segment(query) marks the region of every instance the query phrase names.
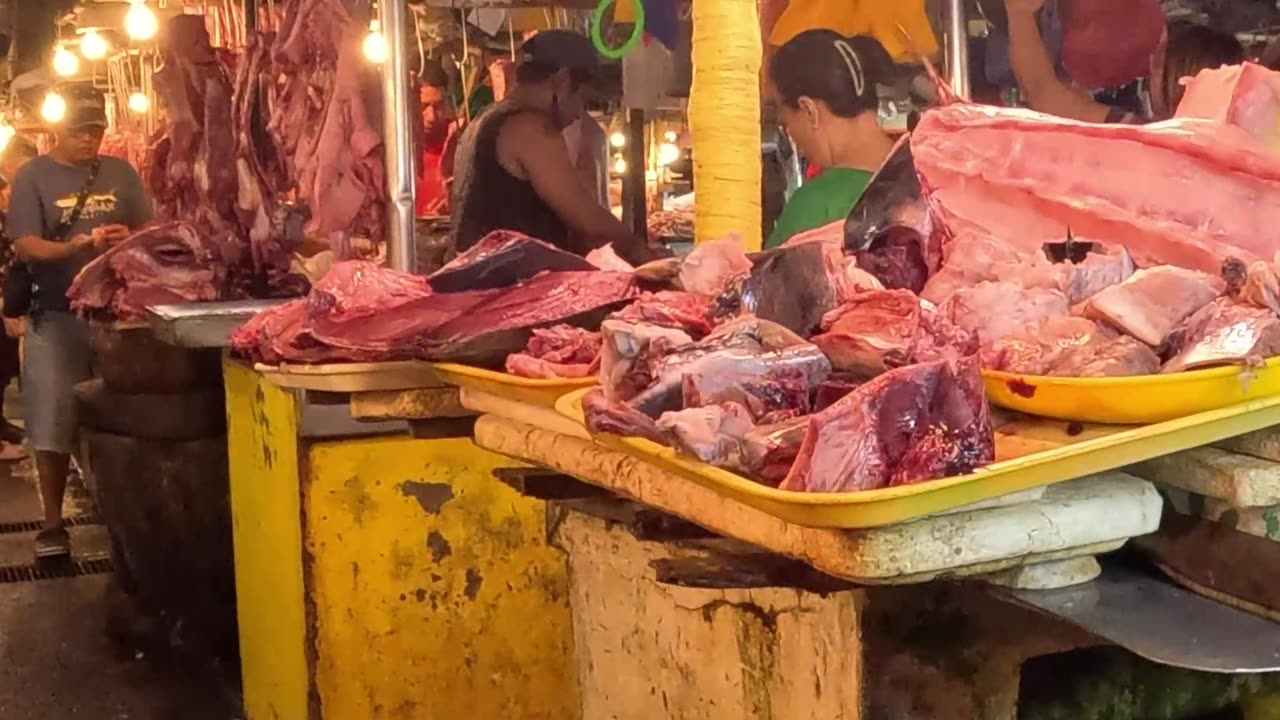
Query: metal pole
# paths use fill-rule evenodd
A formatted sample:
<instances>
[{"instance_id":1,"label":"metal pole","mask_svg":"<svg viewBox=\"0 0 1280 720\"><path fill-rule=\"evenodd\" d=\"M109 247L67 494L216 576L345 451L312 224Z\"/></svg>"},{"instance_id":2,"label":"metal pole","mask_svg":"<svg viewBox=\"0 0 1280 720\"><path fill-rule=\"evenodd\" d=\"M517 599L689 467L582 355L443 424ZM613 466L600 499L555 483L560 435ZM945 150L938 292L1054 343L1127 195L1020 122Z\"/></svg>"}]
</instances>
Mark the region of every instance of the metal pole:
<instances>
[{"instance_id":1,"label":"metal pole","mask_svg":"<svg viewBox=\"0 0 1280 720\"><path fill-rule=\"evenodd\" d=\"M643 109L628 109L626 130L627 138L625 159L627 165L624 180L623 221L635 235L643 237L647 235L647 198L645 124L645 113Z\"/></svg>"},{"instance_id":2,"label":"metal pole","mask_svg":"<svg viewBox=\"0 0 1280 720\"><path fill-rule=\"evenodd\" d=\"M384 142L388 197L387 250L388 265L394 269L412 272L416 271L414 162L413 153L413 133L408 98L409 69L406 37L408 30L406 0L382 0L379 4L380 25L388 46L388 57L382 68L383 94Z\"/></svg>"},{"instance_id":3,"label":"metal pole","mask_svg":"<svg viewBox=\"0 0 1280 720\"><path fill-rule=\"evenodd\" d=\"M951 89L962 98L970 98L967 21L965 0L947 0L946 9L946 61Z\"/></svg>"}]
</instances>

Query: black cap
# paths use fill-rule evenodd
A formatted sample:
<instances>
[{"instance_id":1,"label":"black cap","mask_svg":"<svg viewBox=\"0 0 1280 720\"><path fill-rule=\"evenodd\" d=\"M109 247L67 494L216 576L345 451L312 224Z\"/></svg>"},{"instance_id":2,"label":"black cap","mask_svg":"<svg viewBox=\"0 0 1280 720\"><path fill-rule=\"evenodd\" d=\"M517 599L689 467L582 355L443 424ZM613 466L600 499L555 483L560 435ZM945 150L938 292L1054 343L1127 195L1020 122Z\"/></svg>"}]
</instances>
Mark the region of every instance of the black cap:
<instances>
[{"instance_id":1,"label":"black cap","mask_svg":"<svg viewBox=\"0 0 1280 720\"><path fill-rule=\"evenodd\" d=\"M552 29L539 32L523 44L524 60L561 69L577 70L595 74L598 70L600 64L596 50L588 38L578 33L561 29Z\"/></svg>"},{"instance_id":2,"label":"black cap","mask_svg":"<svg viewBox=\"0 0 1280 720\"><path fill-rule=\"evenodd\" d=\"M57 125L68 128L79 128L93 126L108 127L105 98L101 92L91 86L83 84L70 85L58 89L66 103L67 109L64 118Z\"/></svg>"}]
</instances>

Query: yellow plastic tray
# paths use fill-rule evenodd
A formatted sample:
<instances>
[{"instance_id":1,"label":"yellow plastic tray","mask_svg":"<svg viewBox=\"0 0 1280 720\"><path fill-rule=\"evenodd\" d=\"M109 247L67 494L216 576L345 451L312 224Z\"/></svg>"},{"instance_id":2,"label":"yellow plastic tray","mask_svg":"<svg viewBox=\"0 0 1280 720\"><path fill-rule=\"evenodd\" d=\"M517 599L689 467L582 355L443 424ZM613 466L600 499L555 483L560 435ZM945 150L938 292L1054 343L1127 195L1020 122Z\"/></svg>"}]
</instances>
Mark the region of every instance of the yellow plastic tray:
<instances>
[{"instance_id":1,"label":"yellow plastic tray","mask_svg":"<svg viewBox=\"0 0 1280 720\"><path fill-rule=\"evenodd\" d=\"M1160 375L1106 378L1077 378L1021 375L1007 372L983 371L987 395L992 403L1002 407L1038 416L1073 421L1118 424L1142 424L1157 423L1280 394L1280 358L1272 358L1262 369L1248 370L1240 366L1223 367Z\"/></svg>"},{"instance_id":2,"label":"yellow plastic tray","mask_svg":"<svg viewBox=\"0 0 1280 720\"><path fill-rule=\"evenodd\" d=\"M506 373L453 363L434 363L433 367L438 376L447 383L476 390L500 397L548 408L554 408L557 400L568 393L593 386L597 381L594 376L580 379L543 379L527 378Z\"/></svg>"},{"instance_id":3,"label":"yellow plastic tray","mask_svg":"<svg viewBox=\"0 0 1280 720\"><path fill-rule=\"evenodd\" d=\"M432 387L443 387L447 384L438 376L430 363L419 361L388 361L387 362L359 363L297 364L282 363L278 365L255 364L254 369L262 374L275 384L283 388L331 392L358 392L403 390Z\"/></svg>"},{"instance_id":4,"label":"yellow plastic tray","mask_svg":"<svg viewBox=\"0 0 1280 720\"><path fill-rule=\"evenodd\" d=\"M805 526L848 529L881 526L953 509L1030 488L1078 478L1280 424L1280 397L1273 396L1158 424L1139 427L1090 425L1071 435L1063 422L1047 420L1026 421L1002 428L997 435L997 462L973 473L897 487L858 492L812 493L779 490L681 455L672 449L644 439L602 434L593 436L596 442L658 466L784 520ZM583 423L582 398L586 390L561 397L556 407L563 415Z\"/></svg>"}]
</instances>

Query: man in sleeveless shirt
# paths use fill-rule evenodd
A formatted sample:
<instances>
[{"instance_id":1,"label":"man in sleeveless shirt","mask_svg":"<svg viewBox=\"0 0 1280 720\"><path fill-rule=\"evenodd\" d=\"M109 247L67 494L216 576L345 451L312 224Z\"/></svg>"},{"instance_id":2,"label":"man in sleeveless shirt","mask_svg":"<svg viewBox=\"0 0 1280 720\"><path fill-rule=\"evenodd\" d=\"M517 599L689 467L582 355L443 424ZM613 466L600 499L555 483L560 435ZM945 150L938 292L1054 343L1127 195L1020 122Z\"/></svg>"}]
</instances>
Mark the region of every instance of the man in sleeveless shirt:
<instances>
[{"instance_id":1,"label":"man in sleeveless shirt","mask_svg":"<svg viewBox=\"0 0 1280 720\"><path fill-rule=\"evenodd\" d=\"M540 32L523 45L524 60L516 69L516 88L501 101L488 109L463 132L456 158L452 203L454 252L464 252L492 230L507 229L524 233L580 255L610 243L619 255L634 263L644 262L660 254L634 235L597 201L595 192L587 188L568 151L562 132L584 113L584 92L599 66L595 51L586 37L563 29Z\"/></svg>"}]
</instances>

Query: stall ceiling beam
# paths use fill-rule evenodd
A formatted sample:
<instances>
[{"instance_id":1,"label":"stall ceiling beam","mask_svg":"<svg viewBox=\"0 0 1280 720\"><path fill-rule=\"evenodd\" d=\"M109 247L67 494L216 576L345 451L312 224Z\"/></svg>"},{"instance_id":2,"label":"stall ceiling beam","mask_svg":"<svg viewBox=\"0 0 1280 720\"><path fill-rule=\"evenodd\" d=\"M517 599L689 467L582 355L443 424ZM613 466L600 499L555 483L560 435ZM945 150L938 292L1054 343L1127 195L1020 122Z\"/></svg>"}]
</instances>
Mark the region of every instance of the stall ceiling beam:
<instances>
[{"instance_id":1,"label":"stall ceiling beam","mask_svg":"<svg viewBox=\"0 0 1280 720\"><path fill-rule=\"evenodd\" d=\"M412 118L408 95L410 74L407 43L409 28L407 6L402 2L379 2L380 24L387 43L388 57L382 65L383 95L384 141L388 192L387 252L388 264L394 269L411 272L416 271L415 218L415 183Z\"/></svg>"}]
</instances>

